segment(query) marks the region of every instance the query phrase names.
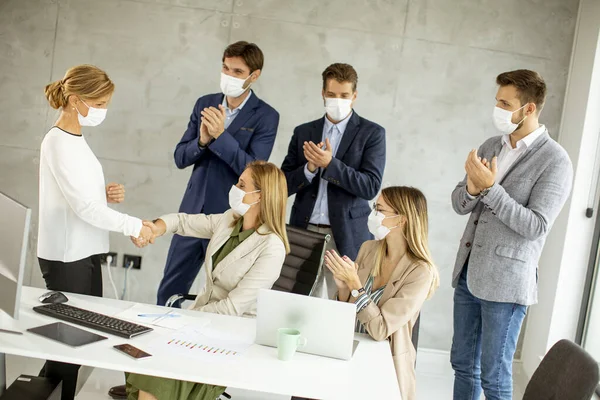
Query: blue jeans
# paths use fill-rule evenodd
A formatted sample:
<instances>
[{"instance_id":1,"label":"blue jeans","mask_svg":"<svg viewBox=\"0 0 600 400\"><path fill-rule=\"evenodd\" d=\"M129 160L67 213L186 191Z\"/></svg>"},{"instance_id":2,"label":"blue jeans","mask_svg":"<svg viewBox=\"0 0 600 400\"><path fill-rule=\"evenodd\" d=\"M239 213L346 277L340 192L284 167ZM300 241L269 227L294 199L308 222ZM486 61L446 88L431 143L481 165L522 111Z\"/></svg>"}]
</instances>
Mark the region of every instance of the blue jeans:
<instances>
[{"instance_id":1,"label":"blue jeans","mask_svg":"<svg viewBox=\"0 0 600 400\"><path fill-rule=\"evenodd\" d=\"M519 304L485 301L474 296L467 287L466 276L467 266L462 272L454 294L454 334L451 352L451 362L455 375L453 400L479 400L483 389L486 400L511 400L513 391L512 372L512 362L523 320L526 314L527 307Z\"/></svg>"}]
</instances>

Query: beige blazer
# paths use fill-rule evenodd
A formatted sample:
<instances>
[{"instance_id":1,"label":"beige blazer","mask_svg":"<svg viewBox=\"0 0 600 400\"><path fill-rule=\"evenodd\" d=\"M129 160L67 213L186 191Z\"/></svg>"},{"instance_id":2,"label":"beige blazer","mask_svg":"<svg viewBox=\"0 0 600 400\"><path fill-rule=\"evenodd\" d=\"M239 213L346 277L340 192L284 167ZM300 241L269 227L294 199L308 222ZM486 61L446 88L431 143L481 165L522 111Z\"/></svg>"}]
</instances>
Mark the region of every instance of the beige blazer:
<instances>
[{"instance_id":1,"label":"beige blazer","mask_svg":"<svg viewBox=\"0 0 600 400\"><path fill-rule=\"evenodd\" d=\"M412 259L407 253L399 262L394 270L378 304L371 302L358 314L358 319L362 322L370 336L377 341L388 340L390 344L394 363L403 400L415 400L416 385L415 370L416 351L411 340L413 327L433 281L433 274L429 266L421 261ZM375 265L379 241L367 241L361 247L356 262L359 266L358 273L361 281L364 285Z\"/></svg>"},{"instance_id":2,"label":"beige blazer","mask_svg":"<svg viewBox=\"0 0 600 400\"><path fill-rule=\"evenodd\" d=\"M281 239L264 225L241 243L213 269L212 257L228 240L233 229L233 223L238 216L230 210L223 214L205 215L172 214L160 217L166 224L168 232L184 236L209 239L204 266L206 277L206 285L190 308L201 311L228 315L252 317L256 316L256 307L259 289L271 289L280 274L286 254L284 245Z\"/></svg>"}]
</instances>

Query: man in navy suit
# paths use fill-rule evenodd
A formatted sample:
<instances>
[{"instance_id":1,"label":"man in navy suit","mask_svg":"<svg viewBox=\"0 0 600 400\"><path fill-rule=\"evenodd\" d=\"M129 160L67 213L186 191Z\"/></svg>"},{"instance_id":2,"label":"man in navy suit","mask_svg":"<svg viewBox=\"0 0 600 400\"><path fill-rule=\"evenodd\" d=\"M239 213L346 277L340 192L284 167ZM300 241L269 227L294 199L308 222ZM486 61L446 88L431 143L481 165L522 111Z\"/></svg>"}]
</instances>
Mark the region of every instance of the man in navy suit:
<instances>
[{"instance_id":1,"label":"man in navy suit","mask_svg":"<svg viewBox=\"0 0 600 400\"><path fill-rule=\"evenodd\" d=\"M207 95L197 99L187 129L175 150L175 164L181 169L194 166L179 212L212 214L221 213L229 209L228 192L236 182L248 163L256 159L267 160L271 154L279 123L279 113L257 97L250 87L260 76L264 60L263 52L253 43L238 42L227 47L224 52L221 76L221 89L223 93ZM158 290L158 304L163 306L172 294L188 293L204 259L208 240L182 237L175 235L172 240L163 277Z\"/></svg>"},{"instance_id":2,"label":"man in navy suit","mask_svg":"<svg viewBox=\"0 0 600 400\"><path fill-rule=\"evenodd\" d=\"M264 61L263 53L256 44L241 41L230 45L224 50L220 84L222 93L206 95L198 99L193 109L187 129L175 150L175 164L181 169L193 166L193 170L179 211L190 214L209 214L224 213L229 207L228 193L240 176L248 163L256 159L268 160L273 147L279 123L279 113L257 97L250 87L260 76ZM208 240L175 235L171 242L163 278L158 289L157 303L162 306L173 294L187 294L204 261ZM127 399L125 384L110 389L109 394L113 399Z\"/></svg>"},{"instance_id":3,"label":"man in navy suit","mask_svg":"<svg viewBox=\"0 0 600 400\"><path fill-rule=\"evenodd\" d=\"M352 108L357 96L357 73L351 65L338 63L330 65L323 73L323 86L322 95L325 105L326 116L299 126L295 130L289 145L288 153L282 165L287 179L289 195L296 194L290 221L291 225L333 235L330 247L338 249L339 253L355 259L363 242L372 238L367 227L367 218L371 211L368 201L374 198L380 190L386 157L385 130L380 126L359 116ZM329 298L336 292L336 286L330 272L325 268L325 283Z\"/></svg>"}]
</instances>

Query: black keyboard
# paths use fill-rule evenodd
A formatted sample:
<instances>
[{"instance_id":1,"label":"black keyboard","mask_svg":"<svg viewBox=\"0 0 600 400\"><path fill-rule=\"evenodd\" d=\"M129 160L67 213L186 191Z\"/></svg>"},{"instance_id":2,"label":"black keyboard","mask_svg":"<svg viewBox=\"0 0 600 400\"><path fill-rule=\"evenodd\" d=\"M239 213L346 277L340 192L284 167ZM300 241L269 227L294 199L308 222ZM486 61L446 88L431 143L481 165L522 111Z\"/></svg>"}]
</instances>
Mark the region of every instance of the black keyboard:
<instances>
[{"instance_id":1,"label":"black keyboard","mask_svg":"<svg viewBox=\"0 0 600 400\"><path fill-rule=\"evenodd\" d=\"M82 309L61 303L57 303L34 307L33 310L38 313L59 319L65 321L70 322L114 335L130 339L136 336L152 331L153 329L90 311Z\"/></svg>"}]
</instances>

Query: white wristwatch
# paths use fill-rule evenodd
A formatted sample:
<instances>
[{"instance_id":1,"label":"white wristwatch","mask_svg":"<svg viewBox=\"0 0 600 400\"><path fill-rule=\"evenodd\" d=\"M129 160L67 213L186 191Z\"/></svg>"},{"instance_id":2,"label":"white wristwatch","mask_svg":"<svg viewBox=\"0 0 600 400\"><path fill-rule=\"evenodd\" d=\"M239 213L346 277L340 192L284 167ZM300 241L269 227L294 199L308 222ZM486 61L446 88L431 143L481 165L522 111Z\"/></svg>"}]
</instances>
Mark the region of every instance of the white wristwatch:
<instances>
[{"instance_id":1,"label":"white wristwatch","mask_svg":"<svg viewBox=\"0 0 600 400\"><path fill-rule=\"evenodd\" d=\"M364 288L361 288L357 290L356 289L352 290L351 293L352 297L357 298L365 292Z\"/></svg>"}]
</instances>

